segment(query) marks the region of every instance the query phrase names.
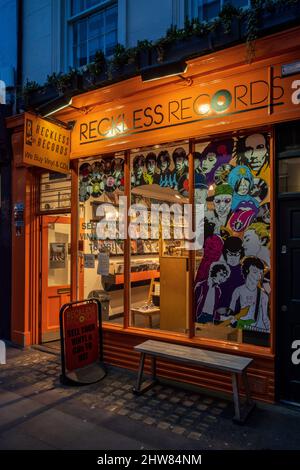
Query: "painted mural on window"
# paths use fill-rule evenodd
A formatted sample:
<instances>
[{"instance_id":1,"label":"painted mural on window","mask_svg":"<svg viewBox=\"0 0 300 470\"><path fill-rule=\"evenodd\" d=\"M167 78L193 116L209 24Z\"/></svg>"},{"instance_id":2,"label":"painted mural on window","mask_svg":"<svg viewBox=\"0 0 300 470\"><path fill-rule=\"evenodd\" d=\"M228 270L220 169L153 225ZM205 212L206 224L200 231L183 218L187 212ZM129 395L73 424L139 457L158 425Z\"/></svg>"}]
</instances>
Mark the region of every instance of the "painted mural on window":
<instances>
[{"instance_id":1,"label":"painted mural on window","mask_svg":"<svg viewBox=\"0 0 300 470\"><path fill-rule=\"evenodd\" d=\"M197 254L198 263L195 282L195 317L197 334L204 335L209 331L211 337L237 340L237 331L244 337L251 331L253 336L270 333L269 307L270 281L270 195L269 136L265 133L253 133L229 139L216 140L202 144L197 144L194 158L195 174L195 202L205 204L204 243L202 253Z\"/></svg>"},{"instance_id":2,"label":"painted mural on window","mask_svg":"<svg viewBox=\"0 0 300 470\"><path fill-rule=\"evenodd\" d=\"M133 160L133 166L131 178L132 187L136 187L148 184L156 184L162 187L168 188L167 187L179 192L183 196L187 196L188 192L188 156L186 150L182 147L176 147L174 150L166 149L156 152L152 151L139 154L136 155Z\"/></svg>"},{"instance_id":3,"label":"painted mural on window","mask_svg":"<svg viewBox=\"0 0 300 470\"><path fill-rule=\"evenodd\" d=\"M88 162L81 165L79 169L79 198L80 202L84 202L90 199L91 196L97 199L104 193L112 193L118 190L123 192L124 188L124 159L119 157L114 158L100 159L90 163Z\"/></svg>"}]
</instances>

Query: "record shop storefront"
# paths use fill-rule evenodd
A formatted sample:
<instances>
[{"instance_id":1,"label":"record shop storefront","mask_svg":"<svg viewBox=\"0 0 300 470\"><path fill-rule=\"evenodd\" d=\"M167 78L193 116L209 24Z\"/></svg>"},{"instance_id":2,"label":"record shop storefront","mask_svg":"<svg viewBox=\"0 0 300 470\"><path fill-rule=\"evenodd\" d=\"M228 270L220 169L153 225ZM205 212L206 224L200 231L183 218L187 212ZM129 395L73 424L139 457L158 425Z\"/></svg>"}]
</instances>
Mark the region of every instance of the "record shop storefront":
<instances>
[{"instance_id":1,"label":"record shop storefront","mask_svg":"<svg viewBox=\"0 0 300 470\"><path fill-rule=\"evenodd\" d=\"M60 145L71 145L70 173L58 158L60 167L33 160L25 150L31 143L32 122L38 117L28 114L11 118L7 124L12 131L13 160L13 261L12 340L19 345L50 343L59 338L59 308L65 302L96 296L101 300L104 324L104 353L106 363L137 370L138 358L132 347L148 338L254 357L254 362L249 372L251 390L256 399L271 402L279 398L300 401L299 368L288 363L291 353L291 345L300 323L294 314L297 308L296 271L299 267L299 215L296 194L300 192L300 152L295 139L300 118L300 76L296 66L300 59L295 43L300 41L299 29L295 28L257 41L255 62L245 64L245 46L241 45L190 61L185 75L146 82L137 77L74 97L72 106L51 115L57 121L74 122L73 129L60 138ZM221 373L159 360L157 372L160 376L221 391L231 392L231 378ZM187 204L192 206L192 228L197 229L196 205L204 209L204 240L191 249L184 231ZM293 304L281 310L278 303L287 304L289 300L279 299L279 283L283 283ZM282 219L291 228L279 250L280 226ZM285 278L280 276L281 253L287 253L284 263L293 262L293 279L290 266L285 263ZM104 214L110 223L102 225ZM289 252L294 247L294 258Z\"/></svg>"}]
</instances>

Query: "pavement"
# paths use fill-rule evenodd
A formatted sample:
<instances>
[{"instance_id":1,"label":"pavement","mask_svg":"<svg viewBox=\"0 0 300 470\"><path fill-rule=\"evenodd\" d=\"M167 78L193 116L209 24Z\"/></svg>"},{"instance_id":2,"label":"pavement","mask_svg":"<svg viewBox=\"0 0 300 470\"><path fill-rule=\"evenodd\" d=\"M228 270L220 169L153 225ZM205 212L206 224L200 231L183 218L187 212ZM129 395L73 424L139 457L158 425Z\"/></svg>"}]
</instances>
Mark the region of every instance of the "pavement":
<instances>
[{"instance_id":1,"label":"pavement","mask_svg":"<svg viewBox=\"0 0 300 470\"><path fill-rule=\"evenodd\" d=\"M132 388L136 378L136 373L127 370L109 366L107 376L96 384L79 387L70 387L59 384L60 358L54 350L52 353L30 348L22 350L10 347L7 351L7 365L0 365L0 450L46 449L137 450L213 450L232 449L236 450L271 449L283 450L288 449L300 449L300 409L274 405L259 404L244 425L238 425L232 422L233 406L229 397L165 381L161 382L145 394L139 397L132 394Z\"/></svg>"}]
</instances>

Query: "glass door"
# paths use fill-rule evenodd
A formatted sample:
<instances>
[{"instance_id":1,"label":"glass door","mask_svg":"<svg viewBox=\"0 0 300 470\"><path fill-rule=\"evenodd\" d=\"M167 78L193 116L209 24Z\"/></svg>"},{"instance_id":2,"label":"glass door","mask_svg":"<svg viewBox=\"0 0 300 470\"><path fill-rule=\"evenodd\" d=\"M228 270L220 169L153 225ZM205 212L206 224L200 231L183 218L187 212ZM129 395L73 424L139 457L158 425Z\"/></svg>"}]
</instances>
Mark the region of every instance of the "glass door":
<instances>
[{"instance_id":1,"label":"glass door","mask_svg":"<svg viewBox=\"0 0 300 470\"><path fill-rule=\"evenodd\" d=\"M42 290L41 294L42 300L42 307L41 338L42 342L53 341L59 339L59 312L62 305L70 301L71 263L71 218L67 215L61 216L43 216L42 229Z\"/></svg>"}]
</instances>

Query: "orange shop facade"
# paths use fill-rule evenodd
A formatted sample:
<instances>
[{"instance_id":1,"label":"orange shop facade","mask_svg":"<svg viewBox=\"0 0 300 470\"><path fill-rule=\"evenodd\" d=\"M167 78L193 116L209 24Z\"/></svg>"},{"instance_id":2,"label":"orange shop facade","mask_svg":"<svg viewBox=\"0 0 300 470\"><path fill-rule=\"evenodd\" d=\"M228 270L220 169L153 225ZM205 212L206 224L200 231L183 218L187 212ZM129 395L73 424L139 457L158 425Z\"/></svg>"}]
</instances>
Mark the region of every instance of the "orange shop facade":
<instances>
[{"instance_id":1,"label":"orange shop facade","mask_svg":"<svg viewBox=\"0 0 300 470\"><path fill-rule=\"evenodd\" d=\"M300 117L299 29L294 28L256 41L256 59L250 64L245 63L245 46L241 45L188 61L187 71L182 75L144 83L139 76L73 97L72 105L46 118L49 126L72 123L72 131L59 126L60 131L41 136L40 144L50 151L50 157L35 161L26 150L30 143L31 123L40 119L31 112L10 118L7 125L11 132L13 152L13 218L12 222L13 270L11 336L13 342L22 346L45 343L50 345L59 339L59 308L64 303L96 296L101 300L103 313L105 362L137 370L138 358L132 347L148 338L242 355L255 358L249 372L251 390L256 399L269 402L279 399L300 402L300 369L291 361L292 345L300 328L296 313L300 300L296 287L300 232L300 145L297 139ZM231 378L219 372L158 361L158 376L226 392L231 390ZM204 245L188 250L186 239L182 236L185 219L183 207L188 204L192 207L192 227L197 228L196 206L200 204L204 212ZM122 203L124 211L123 232L128 233L128 226L138 227L138 237L122 237L119 224L105 225L105 236L98 236L103 206L108 207L111 222L119 218ZM59 140L58 156L52 162L50 138ZM64 146L69 146L71 156L69 172L65 159ZM149 209L163 205L153 223ZM110 233L111 226L118 229L115 236ZM175 216L174 205L183 211Z\"/></svg>"}]
</instances>

